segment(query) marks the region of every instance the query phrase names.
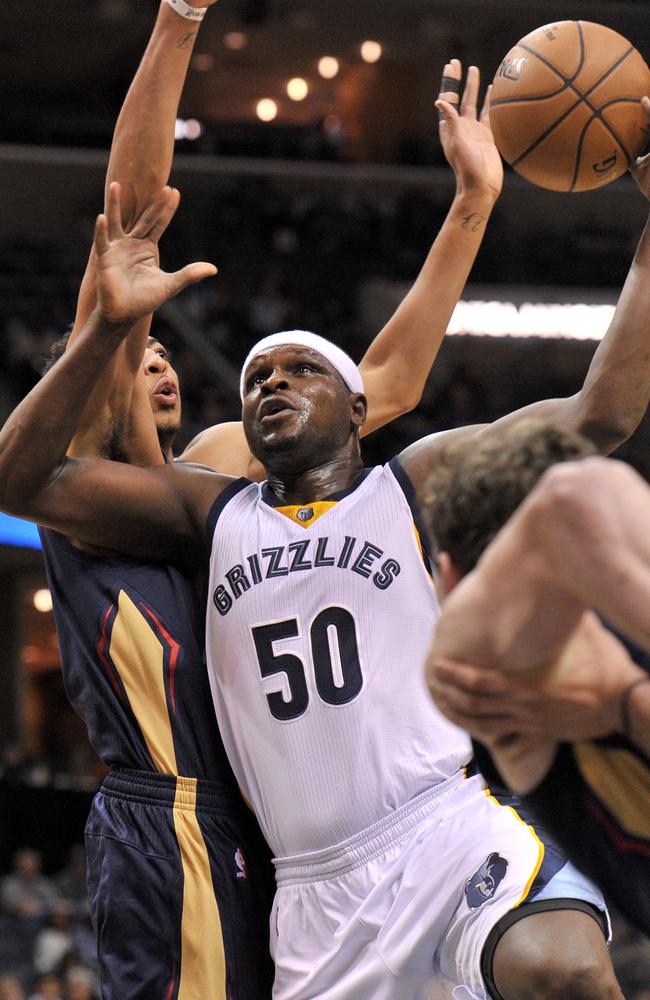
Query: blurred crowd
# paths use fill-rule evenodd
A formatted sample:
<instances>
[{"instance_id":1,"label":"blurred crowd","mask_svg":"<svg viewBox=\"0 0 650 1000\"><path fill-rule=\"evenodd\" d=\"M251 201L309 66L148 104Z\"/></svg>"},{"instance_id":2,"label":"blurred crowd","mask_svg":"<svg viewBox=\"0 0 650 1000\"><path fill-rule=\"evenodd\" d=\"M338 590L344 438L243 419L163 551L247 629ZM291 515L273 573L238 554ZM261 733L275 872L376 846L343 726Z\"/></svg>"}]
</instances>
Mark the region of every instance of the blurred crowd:
<instances>
[{"instance_id":1,"label":"blurred crowd","mask_svg":"<svg viewBox=\"0 0 650 1000\"><path fill-rule=\"evenodd\" d=\"M85 883L85 854L82 845L73 845L65 867L51 876L44 874L42 856L36 849L24 848L16 852L11 871L0 879L0 1000L98 1000L97 962L95 940L90 920Z\"/></svg>"}]
</instances>

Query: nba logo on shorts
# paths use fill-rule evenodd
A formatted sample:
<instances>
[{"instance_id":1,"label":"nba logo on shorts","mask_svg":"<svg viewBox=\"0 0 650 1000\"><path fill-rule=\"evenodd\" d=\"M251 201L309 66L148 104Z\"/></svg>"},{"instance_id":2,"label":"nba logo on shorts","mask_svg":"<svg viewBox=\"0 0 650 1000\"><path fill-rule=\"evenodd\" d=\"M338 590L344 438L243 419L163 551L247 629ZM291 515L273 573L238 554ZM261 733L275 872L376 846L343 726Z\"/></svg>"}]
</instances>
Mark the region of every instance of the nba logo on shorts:
<instances>
[{"instance_id":1,"label":"nba logo on shorts","mask_svg":"<svg viewBox=\"0 0 650 1000\"><path fill-rule=\"evenodd\" d=\"M313 508L304 508L297 511L296 515L297 519L302 522L306 522L312 519L314 515L314 511Z\"/></svg>"},{"instance_id":2,"label":"nba logo on shorts","mask_svg":"<svg viewBox=\"0 0 650 1000\"><path fill-rule=\"evenodd\" d=\"M477 908L494 896L507 871L508 861L493 851L475 874L468 879L465 886L465 892L469 908Z\"/></svg>"},{"instance_id":3,"label":"nba logo on shorts","mask_svg":"<svg viewBox=\"0 0 650 1000\"><path fill-rule=\"evenodd\" d=\"M234 857L237 871L236 872L237 878L247 879L247 866L245 858L240 848L237 848Z\"/></svg>"}]
</instances>

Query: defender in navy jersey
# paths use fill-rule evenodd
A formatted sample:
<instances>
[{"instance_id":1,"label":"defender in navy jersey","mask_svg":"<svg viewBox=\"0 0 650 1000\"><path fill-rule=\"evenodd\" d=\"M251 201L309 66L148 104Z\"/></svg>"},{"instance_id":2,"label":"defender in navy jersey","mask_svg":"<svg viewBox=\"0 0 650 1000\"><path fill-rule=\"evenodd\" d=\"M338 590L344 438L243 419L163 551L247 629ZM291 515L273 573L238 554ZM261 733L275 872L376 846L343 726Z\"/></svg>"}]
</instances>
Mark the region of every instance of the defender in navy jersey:
<instances>
[{"instance_id":1,"label":"defender in navy jersey","mask_svg":"<svg viewBox=\"0 0 650 1000\"><path fill-rule=\"evenodd\" d=\"M450 449L444 466L432 477L430 518L441 547L442 578L453 594L444 610L428 666L431 692L446 716L476 736L476 759L489 782L508 781L568 855L603 889L629 921L650 934L650 644L647 616L648 587L644 580L650 555L642 539L650 514L650 492L637 475L617 462L577 461L594 452L588 443L549 425L525 424L480 449ZM635 630L646 649L583 614L587 602L617 620L617 625ZM484 549L531 490L533 495L489 549L476 572L471 572ZM570 462L539 483L542 474L559 461ZM479 654L478 666L448 661L449 656L469 660ZM515 641L512 630L525 618L528 623ZM480 607L471 595L477 586L481 590ZM470 573L466 583L452 588L463 574ZM457 628L469 619L473 628Z\"/></svg>"},{"instance_id":2,"label":"defender in navy jersey","mask_svg":"<svg viewBox=\"0 0 650 1000\"><path fill-rule=\"evenodd\" d=\"M203 659L203 631L196 582L171 566L88 555L54 531L40 529L60 646L66 694L85 723L93 748L111 769L93 803L86 830L89 890L93 920L97 933L103 995L106 1000L123 1000L127 997L260 998L269 997L273 972L268 953L268 914L272 889L268 850L234 780L219 737Z\"/></svg>"}]
</instances>

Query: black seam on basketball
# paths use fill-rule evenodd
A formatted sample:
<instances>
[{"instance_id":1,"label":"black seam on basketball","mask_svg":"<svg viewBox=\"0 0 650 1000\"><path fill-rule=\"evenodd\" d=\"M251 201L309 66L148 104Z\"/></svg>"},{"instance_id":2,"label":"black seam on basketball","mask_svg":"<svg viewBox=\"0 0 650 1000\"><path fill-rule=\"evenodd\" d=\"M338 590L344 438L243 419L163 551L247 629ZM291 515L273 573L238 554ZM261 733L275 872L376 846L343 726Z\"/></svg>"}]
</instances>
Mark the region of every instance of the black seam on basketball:
<instances>
[{"instance_id":1,"label":"black seam on basketball","mask_svg":"<svg viewBox=\"0 0 650 1000\"><path fill-rule=\"evenodd\" d=\"M573 177L569 189L570 193L573 191L579 174L581 164L582 150L586 133L590 125L594 121L594 117L592 116L583 127L577 146Z\"/></svg>"},{"instance_id":2,"label":"black seam on basketball","mask_svg":"<svg viewBox=\"0 0 650 1000\"><path fill-rule=\"evenodd\" d=\"M551 92L541 95L523 98L519 97L503 98L490 101L490 107L492 108L504 105L513 104L525 104L531 102L536 102L543 101L556 96L561 93L566 89L566 85L562 84L559 88Z\"/></svg>"},{"instance_id":3,"label":"black seam on basketball","mask_svg":"<svg viewBox=\"0 0 650 1000\"><path fill-rule=\"evenodd\" d=\"M529 148L522 152L516 160L512 161L511 165L515 167L546 139L552 131L559 125L578 107L583 103L592 111L592 116L587 125L596 117L601 121L603 125L612 136L621 146L628 158L628 162L632 161L625 147L620 141L611 126L601 116L600 109L593 105L588 96L610 76L634 50L631 45L628 50L622 54L588 90L583 94L567 79L565 85L578 95L578 100L557 119ZM538 57L558 73L557 69L541 57ZM531 54L538 55L534 50L530 49Z\"/></svg>"},{"instance_id":4,"label":"black seam on basketball","mask_svg":"<svg viewBox=\"0 0 650 1000\"><path fill-rule=\"evenodd\" d=\"M585 57L584 38L580 24L580 22L576 22L578 30L580 49L580 57L578 66L573 76L568 77L556 66L544 56L530 46L520 42L518 46L538 58L541 62L558 75L565 85L579 93L573 86L573 82L584 68Z\"/></svg>"},{"instance_id":5,"label":"black seam on basketball","mask_svg":"<svg viewBox=\"0 0 650 1000\"><path fill-rule=\"evenodd\" d=\"M604 126L609 130L624 152L628 162L628 167L632 163L634 156L626 146L624 142L619 136L615 126L603 119L601 114L607 109L618 104L633 104L635 105L639 103L636 99L628 98L617 98L600 107L598 116Z\"/></svg>"}]
</instances>

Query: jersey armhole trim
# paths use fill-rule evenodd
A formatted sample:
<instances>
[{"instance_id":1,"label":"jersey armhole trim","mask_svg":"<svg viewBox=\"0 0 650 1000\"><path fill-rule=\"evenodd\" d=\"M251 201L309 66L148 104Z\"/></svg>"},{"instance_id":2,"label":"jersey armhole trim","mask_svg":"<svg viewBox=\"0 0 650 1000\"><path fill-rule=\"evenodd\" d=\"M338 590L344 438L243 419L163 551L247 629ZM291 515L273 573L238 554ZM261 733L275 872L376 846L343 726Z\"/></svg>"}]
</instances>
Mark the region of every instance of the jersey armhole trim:
<instances>
[{"instance_id":1,"label":"jersey armhole trim","mask_svg":"<svg viewBox=\"0 0 650 1000\"><path fill-rule=\"evenodd\" d=\"M211 544L219 517L228 503L240 492L252 484L252 481L244 477L240 477L232 482L218 495L209 512L206 523L206 538L209 547Z\"/></svg>"},{"instance_id":2,"label":"jersey armhole trim","mask_svg":"<svg viewBox=\"0 0 650 1000\"><path fill-rule=\"evenodd\" d=\"M433 578L437 575L437 569L434 557L430 536L424 524L416 492L414 487L399 458L395 456L388 464L403 493L411 511L412 517L419 536L426 567Z\"/></svg>"}]
</instances>

